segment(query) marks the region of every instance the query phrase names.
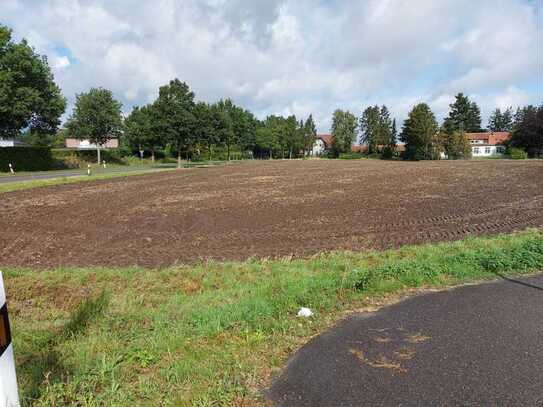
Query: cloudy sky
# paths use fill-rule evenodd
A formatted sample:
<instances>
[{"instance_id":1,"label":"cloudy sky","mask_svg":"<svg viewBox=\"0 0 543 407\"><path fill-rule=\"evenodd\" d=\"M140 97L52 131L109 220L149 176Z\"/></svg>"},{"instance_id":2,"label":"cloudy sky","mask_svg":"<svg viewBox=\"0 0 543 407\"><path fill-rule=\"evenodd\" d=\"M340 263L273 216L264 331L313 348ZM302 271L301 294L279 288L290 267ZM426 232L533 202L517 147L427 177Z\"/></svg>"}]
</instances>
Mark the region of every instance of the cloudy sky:
<instances>
[{"instance_id":1,"label":"cloudy sky","mask_svg":"<svg viewBox=\"0 0 543 407\"><path fill-rule=\"evenodd\" d=\"M301 118L313 112L320 131L329 131L332 112L337 108L348 109L358 115L369 104L387 104L398 120L403 120L412 104L423 101L429 103L440 119L446 114L454 94L462 90L479 103L485 119L493 108L543 103L543 0L200 0L0 0L0 21L12 28L16 39L25 38L41 53L46 54L71 108L75 94L94 86L112 89L127 113L133 105L145 104L156 97L158 87L176 76L189 84L199 99L211 102L227 96L262 118L269 114L295 114Z\"/></svg>"}]
</instances>

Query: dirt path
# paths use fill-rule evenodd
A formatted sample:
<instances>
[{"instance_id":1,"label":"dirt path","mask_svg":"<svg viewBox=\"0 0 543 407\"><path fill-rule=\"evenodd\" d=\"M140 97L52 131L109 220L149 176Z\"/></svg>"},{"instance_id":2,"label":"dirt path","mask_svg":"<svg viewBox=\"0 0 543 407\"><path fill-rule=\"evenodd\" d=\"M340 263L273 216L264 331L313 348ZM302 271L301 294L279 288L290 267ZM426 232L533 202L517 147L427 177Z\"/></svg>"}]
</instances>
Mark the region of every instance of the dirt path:
<instances>
[{"instance_id":1,"label":"dirt path","mask_svg":"<svg viewBox=\"0 0 543 407\"><path fill-rule=\"evenodd\" d=\"M0 195L0 266L26 266L37 267L74 266L163 266L209 258L238 260L250 257L305 256L328 250L396 247L404 244L458 239L470 235L489 234L543 226L543 161L509 161L501 160L442 162L389 162L374 160L337 161L293 161L251 162L224 167L182 170L173 172L27 190Z\"/></svg>"}]
</instances>

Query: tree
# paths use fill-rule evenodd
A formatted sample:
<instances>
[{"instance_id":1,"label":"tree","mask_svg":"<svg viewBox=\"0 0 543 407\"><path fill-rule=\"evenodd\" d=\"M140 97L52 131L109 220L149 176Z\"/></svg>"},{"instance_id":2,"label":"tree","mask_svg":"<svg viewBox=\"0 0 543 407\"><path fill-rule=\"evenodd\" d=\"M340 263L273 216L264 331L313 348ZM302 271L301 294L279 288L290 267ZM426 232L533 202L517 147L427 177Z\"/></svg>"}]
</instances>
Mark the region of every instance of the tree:
<instances>
[{"instance_id":1,"label":"tree","mask_svg":"<svg viewBox=\"0 0 543 407\"><path fill-rule=\"evenodd\" d=\"M466 159L471 158L472 151L470 142L465 132L456 131L451 134L445 133L447 132L440 133L439 138L442 146L448 159Z\"/></svg>"},{"instance_id":2,"label":"tree","mask_svg":"<svg viewBox=\"0 0 543 407\"><path fill-rule=\"evenodd\" d=\"M456 96L455 102L450 105L450 110L449 115L444 121L444 128L447 133L451 134L455 131L476 132L482 131L481 126L481 113L479 107L475 102L471 102L468 97L461 93Z\"/></svg>"},{"instance_id":3,"label":"tree","mask_svg":"<svg viewBox=\"0 0 543 407\"><path fill-rule=\"evenodd\" d=\"M258 155L262 158L264 153L269 154L269 158L272 159L272 153L278 146L278 142L276 134L271 128L264 124L256 130L256 135L255 146L257 150Z\"/></svg>"},{"instance_id":4,"label":"tree","mask_svg":"<svg viewBox=\"0 0 543 407\"><path fill-rule=\"evenodd\" d=\"M0 25L0 137L16 137L22 129L27 129L34 135L46 135L55 133L60 122L60 117L65 112L66 100L61 94L60 88L55 84L53 75L48 65L46 57L36 54L24 39L19 43L13 42L11 38L11 30L4 26Z\"/></svg>"},{"instance_id":5,"label":"tree","mask_svg":"<svg viewBox=\"0 0 543 407\"><path fill-rule=\"evenodd\" d=\"M528 106L518 111L516 115L516 121L509 144L511 147L523 149L528 155L531 158L537 157L543 153L543 105L539 107Z\"/></svg>"},{"instance_id":6,"label":"tree","mask_svg":"<svg viewBox=\"0 0 543 407\"><path fill-rule=\"evenodd\" d=\"M283 137L284 145L289 154L289 159L293 159L293 153L297 153L303 146L303 142L300 136L300 133L297 128L297 121L295 116L291 115L283 122Z\"/></svg>"},{"instance_id":7,"label":"tree","mask_svg":"<svg viewBox=\"0 0 543 407\"><path fill-rule=\"evenodd\" d=\"M67 123L67 128L70 134L79 139L88 139L92 144L96 144L97 148L97 158L99 164L101 162L100 153L100 149L105 143L111 139L120 137L123 127L121 112L121 103L115 100L111 91L103 88L91 88L89 92L76 95L76 100L73 112Z\"/></svg>"},{"instance_id":8,"label":"tree","mask_svg":"<svg viewBox=\"0 0 543 407\"><path fill-rule=\"evenodd\" d=\"M423 103L417 105L412 109L404 123L400 139L406 144L406 158L411 159L437 159L439 156L439 141L437 136L438 126L435 116L427 104Z\"/></svg>"},{"instance_id":9,"label":"tree","mask_svg":"<svg viewBox=\"0 0 543 407\"><path fill-rule=\"evenodd\" d=\"M155 125L157 130L177 153L178 168L181 168L181 152L184 150L188 151L194 143L194 132L196 123L194 113L195 106L194 99L194 94L186 83L182 82L178 79L173 79L168 84L160 87L158 99L154 102L153 107L155 110Z\"/></svg>"},{"instance_id":10,"label":"tree","mask_svg":"<svg viewBox=\"0 0 543 407\"><path fill-rule=\"evenodd\" d=\"M513 123L513 115L512 108L510 107L503 112L499 108L494 110L489 119L488 129L493 132L508 132L512 131Z\"/></svg>"},{"instance_id":11,"label":"tree","mask_svg":"<svg viewBox=\"0 0 543 407\"><path fill-rule=\"evenodd\" d=\"M377 106L369 107L364 111L360 120L360 128L362 133L361 142L368 145L368 152L371 153L382 151L385 146L389 146L393 137L393 123L388 108L384 105L381 107Z\"/></svg>"},{"instance_id":12,"label":"tree","mask_svg":"<svg viewBox=\"0 0 543 407\"><path fill-rule=\"evenodd\" d=\"M376 152L380 141L381 112L378 106L373 106L365 109L360 120L361 142L368 145L368 151L370 154Z\"/></svg>"},{"instance_id":13,"label":"tree","mask_svg":"<svg viewBox=\"0 0 543 407\"><path fill-rule=\"evenodd\" d=\"M302 142L304 151L304 155L308 154L312 148L315 142L317 135L317 130L311 113L308 118L303 125L302 136Z\"/></svg>"},{"instance_id":14,"label":"tree","mask_svg":"<svg viewBox=\"0 0 543 407\"><path fill-rule=\"evenodd\" d=\"M125 121L125 128L124 137L126 142L132 147L137 148L141 155L146 148L151 152L151 157L153 164L155 161L155 149L159 146L163 144L154 126L155 118L155 112L152 105L147 105L142 107L135 106L130 114Z\"/></svg>"},{"instance_id":15,"label":"tree","mask_svg":"<svg viewBox=\"0 0 543 407\"><path fill-rule=\"evenodd\" d=\"M335 157L342 153L349 152L352 150L352 145L356 139L358 126L356 117L352 113L338 109L334 112L331 132L332 134L332 151Z\"/></svg>"}]
</instances>

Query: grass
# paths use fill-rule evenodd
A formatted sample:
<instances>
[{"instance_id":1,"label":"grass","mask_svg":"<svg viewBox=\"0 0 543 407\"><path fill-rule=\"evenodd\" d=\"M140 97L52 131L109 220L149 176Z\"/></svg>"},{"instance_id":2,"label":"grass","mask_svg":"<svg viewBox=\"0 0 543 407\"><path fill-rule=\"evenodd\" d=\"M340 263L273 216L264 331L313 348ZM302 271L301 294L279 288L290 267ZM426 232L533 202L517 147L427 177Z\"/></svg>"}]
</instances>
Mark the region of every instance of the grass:
<instances>
[{"instance_id":1,"label":"grass","mask_svg":"<svg viewBox=\"0 0 543 407\"><path fill-rule=\"evenodd\" d=\"M140 175L164 171L173 170L170 168L166 169L146 170L135 170L123 172L120 171L111 173L99 174L89 176L85 175L65 177L59 176L58 178L35 180L31 180L1 184L0 185L0 194L2 193L40 187L59 185L86 182L121 177L125 177L135 175Z\"/></svg>"},{"instance_id":2,"label":"grass","mask_svg":"<svg viewBox=\"0 0 543 407\"><path fill-rule=\"evenodd\" d=\"M107 171L98 166L93 166L94 175L88 176L83 171L81 176L62 176L62 172L67 170L58 171L54 170L45 172L39 172L40 174L49 173L53 174L58 173L58 178L30 180L0 184L0 193L9 192L39 187L76 183L107 179L126 176L147 174L162 171L175 170L176 166L157 165L157 166L139 169L134 169L127 171L119 171L119 169L126 168L126 166L110 165ZM229 162L223 161L204 161L200 162L187 162L183 163L183 168L190 168L207 167L223 165L232 165L238 162L233 161ZM36 173L28 172L21 173L16 175L31 175ZM9 177L12 175L6 175L0 174L0 177ZM109 170L114 170L117 172L106 172Z\"/></svg>"},{"instance_id":3,"label":"grass","mask_svg":"<svg viewBox=\"0 0 543 407\"><path fill-rule=\"evenodd\" d=\"M396 293L418 287L443 287L473 281L497 278L497 274L507 275L532 273L543 269L543 232L531 230L523 233L484 238L470 238L459 242L409 247L390 251L361 253L339 252L298 260L250 261L239 263L203 263L198 265L154 270L138 268L110 269L100 268L78 269L64 268L47 271L4 269L13 334L19 384L24 404L49 405L251 405L261 402L260 390L266 386L270 377L282 367L290 354L310 338L328 327L350 310L359 309ZM310 307L316 315L309 319L296 318L300 306Z\"/></svg>"}]
</instances>

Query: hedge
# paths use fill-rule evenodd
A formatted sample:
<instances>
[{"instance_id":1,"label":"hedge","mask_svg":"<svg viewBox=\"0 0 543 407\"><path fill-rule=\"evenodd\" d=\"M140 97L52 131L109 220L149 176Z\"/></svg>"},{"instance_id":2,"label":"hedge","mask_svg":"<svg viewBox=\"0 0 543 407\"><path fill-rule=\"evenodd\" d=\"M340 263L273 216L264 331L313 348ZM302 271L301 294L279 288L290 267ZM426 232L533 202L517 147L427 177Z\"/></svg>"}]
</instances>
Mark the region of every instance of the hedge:
<instances>
[{"instance_id":1,"label":"hedge","mask_svg":"<svg viewBox=\"0 0 543 407\"><path fill-rule=\"evenodd\" d=\"M6 147L0 148L0 172L10 172L9 165L11 163L15 171L26 171L49 170L55 168L55 161L52 156L50 148L46 147L32 147L21 146L17 147Z\"/></svg>"}]
</instances>

